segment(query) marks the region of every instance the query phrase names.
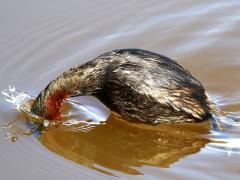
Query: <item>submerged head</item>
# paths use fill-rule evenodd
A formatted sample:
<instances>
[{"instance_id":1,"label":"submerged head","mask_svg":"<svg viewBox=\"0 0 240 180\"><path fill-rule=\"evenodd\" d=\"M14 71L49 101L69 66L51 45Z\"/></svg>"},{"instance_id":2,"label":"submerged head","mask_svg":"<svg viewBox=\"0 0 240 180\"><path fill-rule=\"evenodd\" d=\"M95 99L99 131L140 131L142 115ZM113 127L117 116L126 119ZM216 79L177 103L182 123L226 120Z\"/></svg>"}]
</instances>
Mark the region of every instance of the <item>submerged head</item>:
<instances>
[{"instance_id":1,"label":"submerged head","mask_svg":"<svg viewBox=\"0 0 240 180\"><path fill-rule=\"evenodd\" d=\"M43 127L44 120L55 121L60 121L61 117L61 105L64 99L66 99L70 95L69 91L66 90L66 88L59 88L56 83L51 82L39 95L34 102L31 109L31 112L38 116L42 118L40 121L36 122L32 121L29 118L28 123L28 127L33 131L41 129L41 127Z\"/></svg>"},{"instance_id":2,"label":"submerged head","mask_svg":"<svg viewBox=\"0 0 240 180\"><path fill-rule=\"evenodd\" d=\"M60 109L61 109L61 105L64 99L66 99L69 95L66 91L62 90L56 91L49 90L51 91L44 90L37 98L34 103L32 107L31 112L36 114L49 120L59 120L61 119L60 114L61 114Z\"/></svg>"}]
</instances>

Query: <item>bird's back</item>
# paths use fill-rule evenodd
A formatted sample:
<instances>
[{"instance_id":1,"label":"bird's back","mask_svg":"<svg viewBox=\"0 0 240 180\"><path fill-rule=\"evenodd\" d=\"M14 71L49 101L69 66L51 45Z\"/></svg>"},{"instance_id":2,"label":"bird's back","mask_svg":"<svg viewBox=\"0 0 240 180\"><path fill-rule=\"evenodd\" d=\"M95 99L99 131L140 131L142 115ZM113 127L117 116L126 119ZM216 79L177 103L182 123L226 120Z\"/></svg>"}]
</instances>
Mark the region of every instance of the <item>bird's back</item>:
<instances>
[{"instance_id":1,"label":"bird's back","mask_svg":"<svg viewBox=\"0 0 240 180\"><path fill-rule=\"evenodd\" d=\"M209 116L209 107L206 95L203 87L199 81L192 76L192 75L173 60L164 56L144 50L134 49L120 49L101 55L99 58L106 60L109 64L106 70L104 85L100 94L99 97L105 104L121 114L131 119L154 123L166 123L187 121L188 122L197 120L198 121L205 119Z\"/></svg>"}]
</instances>

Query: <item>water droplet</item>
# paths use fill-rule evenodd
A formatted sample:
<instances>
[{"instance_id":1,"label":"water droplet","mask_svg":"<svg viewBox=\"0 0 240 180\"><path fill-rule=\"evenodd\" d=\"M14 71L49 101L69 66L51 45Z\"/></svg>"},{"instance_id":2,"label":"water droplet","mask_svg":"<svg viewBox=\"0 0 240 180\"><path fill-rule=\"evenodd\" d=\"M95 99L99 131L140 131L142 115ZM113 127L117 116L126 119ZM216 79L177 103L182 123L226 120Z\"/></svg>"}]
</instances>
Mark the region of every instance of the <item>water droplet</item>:
<instances>
[{"instance_id":1,"label":"water droplet","mask_svg":"<svg viewBox=\"0 0 240 180\"><path fill-rule=\"evenodd\" d=\"M13 141L11 142L16 142L18 138L16 137L18 136L13 136L11 140Z\"/></svg>"},{"instance_id":2,"label":"water droplet","mask_svg":"<svg viewBox=\"0 0 240 180\"><path fill-rule=\"evenodd\" d=\"M10 93L11 92L15 92L16 90L16 88L10 85L9 88Z\"/></svg>"},{"instance_id":3,"label":"water droplet","mask_svg":"<svg viewBox=\"0 0 240 180\"><path fill-rule=\"evenodd\" d=\"M11 137L11 133L9 132L7 132L5 136L5 138L10 138Z\"/></svg>"},{"instance_id":4,"label":"water droplet","mask_svg":"<svg viewBox=\"0 0 240 180\"><path fill-rule=\"evenodd\" d=\"M44 120L43 123L44 127L48 127L49 125L49 121L48 120Z\"/></svg>"}]
</instances>

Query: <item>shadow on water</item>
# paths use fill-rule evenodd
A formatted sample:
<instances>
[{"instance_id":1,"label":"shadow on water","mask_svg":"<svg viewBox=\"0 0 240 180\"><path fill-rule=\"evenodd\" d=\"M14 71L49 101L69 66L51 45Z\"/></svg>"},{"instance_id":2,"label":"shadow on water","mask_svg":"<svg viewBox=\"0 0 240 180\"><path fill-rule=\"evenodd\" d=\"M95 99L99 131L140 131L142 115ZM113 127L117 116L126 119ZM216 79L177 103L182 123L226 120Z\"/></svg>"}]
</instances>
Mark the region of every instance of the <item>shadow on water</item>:
<instances>
[{"instance_id":1,"label":"shadow on water","mask_svg":"<svg viewBox=\"0 0 240 180\"><path fill-rule=\"evenodd\" d=\"M180 159L188 155L196 153L202 149L210 140L201 136L209 133L209 123L173 125L163 125L153 126L141 124L133 124L122 120L119 116L114 113L112 113L105 123L99 125L89 130L88 132L82 131L71 130L72 127L62 125L58 127L45 132L39 139L43 145L55 153L65 158L99 171L112 175L110 169L111 169L134 175L143 174L136 168L146 165L166 168Z\"/></svg>"}]
</instances>

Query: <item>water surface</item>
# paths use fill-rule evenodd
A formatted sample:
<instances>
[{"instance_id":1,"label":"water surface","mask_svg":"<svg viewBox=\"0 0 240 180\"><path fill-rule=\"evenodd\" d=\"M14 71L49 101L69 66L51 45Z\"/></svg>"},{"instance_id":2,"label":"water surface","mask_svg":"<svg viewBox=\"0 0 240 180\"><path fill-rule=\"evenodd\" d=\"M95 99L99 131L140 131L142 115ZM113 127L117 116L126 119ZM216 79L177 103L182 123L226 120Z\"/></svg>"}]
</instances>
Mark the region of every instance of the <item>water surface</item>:
<instances>
[{"instance_id":1,"label":"water surface","mask_svg":"<svg viewBox=\"0 0 240 180\"><path fill-rule=\"evenodd\" d=\"M10 84L35 96L53 79L61 73L74 65L83 63L105 52L118 48L141 48L159 53L175 59L203 83L207 92L219 109L226 112L225 120L222 116L222 125L225 131L221 132L212 131L207 123L200 124L187 127L169 126L152 129L145 125L136 126L125 122L113 115L103 124L87 131L73 132L64 127L46 132L39 141L32 136L22 137L15 144L0 138L0 174L3 179L63 179L113 179L117 178L128 179L238 179L240 170L240 152L239 146L240 138L238 122L230 119L238 120L240 116L240 67L239 54L240 16L239 11L240 5L239 1L158 1L154 0L146 1L111 1L107 0L82 2L74 0L67 1L59 0L46 1L48 0L36 1L25 0L23 1L7 1L1 2L0 11L0 74L1 80L0 89L5 89ZM13 112L10 104L1 95L0 100L0 120L1 124L17 119L21 119L18 112Z\"/></svg>"}]
</instances>

